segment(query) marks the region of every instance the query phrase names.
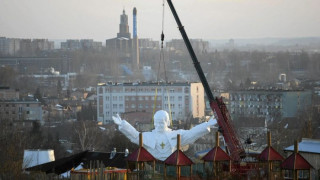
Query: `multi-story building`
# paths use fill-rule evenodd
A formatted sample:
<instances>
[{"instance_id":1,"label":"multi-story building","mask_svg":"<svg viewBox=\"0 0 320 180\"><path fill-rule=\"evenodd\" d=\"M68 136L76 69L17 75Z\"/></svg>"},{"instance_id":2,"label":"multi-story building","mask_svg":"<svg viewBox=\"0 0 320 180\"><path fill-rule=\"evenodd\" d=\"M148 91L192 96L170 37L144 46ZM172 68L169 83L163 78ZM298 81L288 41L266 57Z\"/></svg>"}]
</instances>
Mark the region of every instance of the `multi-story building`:
<instances>
[{"instance_id":1,"label":"multi-story building","mask_svg":"<svg viewBox=\"0 0 320 180\"><path fill-rule=\"evenodd\" d=\"M46 39L26 39L12 38L0 37L0 55L10 56L19 55L31 55L40 51L44 51L53 50L54 48L54 42Z\"/></svg>"},{"instance_id":2,"label":"multi-story building","mask_svg":"<svg viewBox=\"0 0 320 180\"><path fill-rule=\"evenodd\" d=\"M209 47L209 42L201 39L190 39L190 42L195 52L207 52ZM186 50L186 46L183 40L184 39L172 39L171 41L167 42L166 43L166 48L170 49L171 50L175 50L182 51Z\"/></svg>"},{"instance_id":3,"label":"multi-story building","mask_svg":"<svg viewBox=\"0 0 320 180\"><path fill-rule=\"evenodd\" d=\"M42 111L41 102L37 101L32 98L23 99L19 98L19 91L17 90L11 89L8 87L0 87L0 120L6 120L14 122L23 122L37 120L41 122L42 124L42 115L43 115Z\"/></svg>"},{"instance_id":4,"label":"multi-story building","mask_svg":"<svg viewBox=\"0 0 320 180\"><path fill-rule=\"evenodd\" d=\"M103 84L99 84L97 88L97 114L98 120L104 124L112 122L112 116L118 114L141 111L142 112L151 112L163 109L171 113L171 120L183 120L191 116L194 118L200 118L204 116L205 107L204 98L204 90L201 83L128 83L105 83Z\"/></svg>"},{"instance_id":5,"label":"multi-story building","mask_svg":"<svg viewBox=\"0 0 320 180\"><path fill-rule=\"evenodd\" d=\"M28 121L38 120L38 121L42 122L42 110L41 103L37 101L33 100L0 100L0 119L3 120L7 120L15 122Z\"/></svg>"},{"instance_id":6,"label":"multi-story building","mask_svg":"<svg viewBox=\"0 0 320 180\"><path fill-rule=\"evenodd\" d=\"M70 39L65 42L61 42L61 49L66 50L101 50L102 48L102 42L98 42L94 41L91 39L80 39L82 40L74 39Z\"/></svg>"},{"instance_id":7,"label":"multi-story building","mask_svg":"<svg viewBox=\"0 0 320 180\"><path fill-rule=\"evenodd\" d=\"M11 87L0 87L0 100L18 100L19 98L19 90L11 89L9 88Z\"/></svg>"},{"instance_id":8,"label":"multi-story building","mask_svg":"<svg viewBox=\"0 0 320 180\"><path fill-rule=\"evenodd\" d=\"M251 90L235 91L231 91L228 102L230 115L234 117L240 117L253 116L271 118L287 118L296 117L297 113L302 110L311 106L311 102L312 92L304 90L275 90L271 89L269 90Z\"/></svg>"}]
</instances>

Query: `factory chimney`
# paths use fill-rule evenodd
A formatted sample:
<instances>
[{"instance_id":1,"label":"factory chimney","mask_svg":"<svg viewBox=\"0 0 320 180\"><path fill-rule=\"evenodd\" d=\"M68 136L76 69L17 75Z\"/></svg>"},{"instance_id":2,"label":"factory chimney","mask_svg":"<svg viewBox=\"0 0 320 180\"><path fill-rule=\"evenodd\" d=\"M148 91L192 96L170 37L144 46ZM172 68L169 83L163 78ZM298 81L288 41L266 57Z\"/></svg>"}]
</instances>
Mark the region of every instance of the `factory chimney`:
<instances>
[{"instance_id":1,"label":"factory chimney","mask_svg":"<svg viewBox=\"0 0 320 180\"><path fill-rule=\"evenodd\" d=\"M137 10L134 6L133 13L133 37L132 44L133 42L132 49L132 69L135 70L139 70L139 66L140 62L139 57L139 42L137 34Z\"/></svg>"}]
</instances>

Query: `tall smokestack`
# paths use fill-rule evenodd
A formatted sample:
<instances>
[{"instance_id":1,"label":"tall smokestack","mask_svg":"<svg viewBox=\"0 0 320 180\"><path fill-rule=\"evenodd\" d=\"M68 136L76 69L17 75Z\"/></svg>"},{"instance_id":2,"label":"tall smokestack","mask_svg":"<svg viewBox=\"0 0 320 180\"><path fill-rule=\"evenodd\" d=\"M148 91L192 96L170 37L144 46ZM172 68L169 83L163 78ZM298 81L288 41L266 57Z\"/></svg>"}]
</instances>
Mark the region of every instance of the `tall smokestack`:
<instances>
[{"instance_id":1,"label":"tall smokestack","mask_svg":"<svg viewBox=\"0 0 320 180\"><path fill-rule=\"evenodd\" d=\"M139 70L139 66L140 62L139 57L139 42L137 34L137 10L134 6L133 13L133 37L132 44L133 42L132 51L133 51L132 54L132 68L136 70Z\"/></svg>"},{"instance_id":2,"label":"tall smokestack","mask_svg":"<svg viewBox=\"0 0 320 180\"><path fill-rule=\"evenodd\" d=\"M136 38L137 36L137 20L136 15L137 17L137 11L135 7L134 6L133 13L133 38Z\"/></svg>"}]
</instances>

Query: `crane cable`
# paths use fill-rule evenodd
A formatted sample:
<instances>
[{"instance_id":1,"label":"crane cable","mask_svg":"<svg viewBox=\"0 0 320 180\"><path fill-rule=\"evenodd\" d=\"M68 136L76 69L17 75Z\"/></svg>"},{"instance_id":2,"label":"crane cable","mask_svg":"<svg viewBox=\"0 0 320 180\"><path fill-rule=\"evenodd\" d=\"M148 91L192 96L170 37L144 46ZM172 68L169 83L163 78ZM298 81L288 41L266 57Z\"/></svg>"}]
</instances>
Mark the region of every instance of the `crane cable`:
<instances>
[{"instance_id":1,"label":"crane cable","mask_svg":"<svg viewBox=\"0 0 320 180\"><path fill-rule=\"evenodd\" d=\"M166 85L168 83L168 79L167 79L165 63L164 58L163 44L165 35L164 34L164 23L165 5L165 0L163 0L162 5L162 25L161 42L160 59L158 66L157 81L158 83L160 76L161 62L163 63L164 75ZM166 88L168 101L169 117L170 121L170 125L172 128L172 120L171 109L170 98L167 86ZM154 104L153 109L153 116L155 113L157 98L157 87L155 90ZM154 118L152 115L152 125L151 123L152 127L154 123Z\"/></svg>"}]
</instances>

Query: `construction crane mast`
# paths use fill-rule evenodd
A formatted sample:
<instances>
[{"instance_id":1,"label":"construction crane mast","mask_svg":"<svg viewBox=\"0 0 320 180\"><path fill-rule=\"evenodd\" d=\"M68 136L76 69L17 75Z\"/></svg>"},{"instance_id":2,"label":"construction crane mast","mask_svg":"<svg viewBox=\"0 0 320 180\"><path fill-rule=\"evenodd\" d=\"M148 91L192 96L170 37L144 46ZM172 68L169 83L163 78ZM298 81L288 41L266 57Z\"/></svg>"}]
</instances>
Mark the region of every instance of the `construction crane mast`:
<instances>
[{"instance_id":1,"label":"construction crane mast","mask_svg":"<svg viewBox=\"0 0 320 180\"><path fill-rule=\"evenodd\" d=\"M180 20L171 0L167 0L168 4L175 19L179 29L192 60L199 77L202 83L208 99L210 103L210 106L214 114L223 135L229 151L231 157L233 161L240 161L245 153L244 149L242 147L231 122L231 119L225 104L221 98L214 97L210 89L209 85L205 76L198 60L192 47L188 37Z\"/></svg>"}]
</instances>

